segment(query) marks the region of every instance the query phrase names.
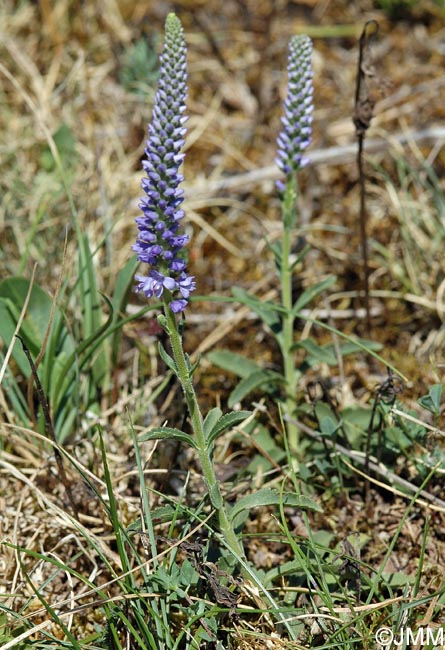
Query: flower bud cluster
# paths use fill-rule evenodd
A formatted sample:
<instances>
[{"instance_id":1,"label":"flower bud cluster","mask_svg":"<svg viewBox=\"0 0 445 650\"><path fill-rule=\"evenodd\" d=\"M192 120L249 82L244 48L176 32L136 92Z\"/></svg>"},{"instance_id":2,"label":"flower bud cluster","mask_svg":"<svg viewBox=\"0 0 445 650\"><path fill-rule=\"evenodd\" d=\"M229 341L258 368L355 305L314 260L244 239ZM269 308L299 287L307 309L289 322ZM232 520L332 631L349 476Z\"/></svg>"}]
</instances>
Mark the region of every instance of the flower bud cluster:
<instances>
[{"instance_id":1,"label":"flower bud cluster","mask_svg":"<svg viewBox=\"0 0 445 650\"><path fill-rule=\"evenodd\" d=\"M289 45L289 53L287 70L288 74L288 83L287 94L284 104L284 115L281 120L282 128L277 140L278 147L276 163L282 172L287 176L303 167L309 160L303 157L303 152L310 145L312 129L313 93L313 74L311 62L312 48L311 39L305 35L297 35L291 38Z\"/></svg>"}]
</instances>

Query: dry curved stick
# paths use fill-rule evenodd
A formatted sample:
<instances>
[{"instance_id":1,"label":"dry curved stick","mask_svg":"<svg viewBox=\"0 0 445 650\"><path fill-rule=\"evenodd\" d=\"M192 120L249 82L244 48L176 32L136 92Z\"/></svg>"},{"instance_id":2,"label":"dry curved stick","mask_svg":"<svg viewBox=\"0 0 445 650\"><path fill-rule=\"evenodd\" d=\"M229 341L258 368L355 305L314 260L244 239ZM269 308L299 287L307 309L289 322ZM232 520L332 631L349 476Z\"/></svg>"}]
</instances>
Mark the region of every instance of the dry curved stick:
<instances>
[{"instance_id":1,"label":"dry curved stick","mask_svg":"<svg viewBox=\"0 0 445 650\"><path fill-rule=\"evenodd\" d=\"M79 520L79 511L76 504L71 487L71 483L66 474L63 462L63 457L58 445L50 412L49 404L38 375L36 367L26 343L22 337L18 333L14 335L21 343L23 351L27 359L31 369L31 378L33 378L37 393L38 400L42 409L45 426L45 430L49 438L53 441L55 458L61 481L65 489L68 500L76 519Z\"/></svg>"},{"instance_id":2,"label":"dry curved stick","mask_svg":"<svg viewBox=\"0 0 445 650\"><path fill-rule=\"evenodd\" d=\"M366 198L366 191L365 187L366 179L364 168L364 146L367 130L369 129L376 101L375 95L372 91L371 80L375 75L371 60L370 44L373 37L378 32L379 24L373 19L366 22L359 41L359 53L354 112L353 117L358 144L357 157L357 163L359 178L360 201L359 208L359 214L360 234L363 264L364 302L366 314L366 326L368 338L371 333L371 325L369 295L369 278L370 272L368 258L367 223ZM373 31L367 29L374 26Z\"/></svg>"}]
</instances>

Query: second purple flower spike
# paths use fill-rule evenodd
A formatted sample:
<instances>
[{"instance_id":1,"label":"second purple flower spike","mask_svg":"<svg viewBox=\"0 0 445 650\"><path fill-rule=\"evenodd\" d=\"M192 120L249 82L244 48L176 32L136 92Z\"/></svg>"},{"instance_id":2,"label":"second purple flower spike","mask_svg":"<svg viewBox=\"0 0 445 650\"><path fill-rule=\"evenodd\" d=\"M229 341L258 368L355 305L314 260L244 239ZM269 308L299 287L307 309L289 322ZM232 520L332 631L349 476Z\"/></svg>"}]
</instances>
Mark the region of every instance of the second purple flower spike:
<instances>
[{"instance_id":1,"label":"second purple flower spike","mask_svg":"<svg viewBox=\"0 0 445 650\"><path fill-rule=\"evenodd\" d=\"M165 27L165 40L161 57L161 65L157 92L155 98L152 120L148 127L149 136L145 148L146 159L142 163L146 176L142 181L142 187L146 195L139 204L143 215L136 219L139 232L134 248L139 260L151 267L146 276L136 275L137 284L136 291L141 291L148 297L160 298L166 289L172 297L168 307L175 313L183 311L187 306L189 295L195 288L194 277L187 274L185 261L180 252L188 242L189 236L180 233L179 226L185 212L180 207L183 201L183 190L178 188L184 177L178 172L185 155L182 151L186 130L183 125L187 119L184 115L187 92L186 47L182 25L175 14L168 14Z\"/></svg>"},{"instance_id":2,"label":"second purple flower spike","mask_svg":"<svg viewBox=\"0 0 445 650\"><path fill-rule=\"evenodd\" d=\"M297 171L307 163L309 159L303 158L303 151L310 145L312 129L313 93L313 75L311 62L312 48L311 39L305 35L297 35L291 38L289 45L289 54L287 70L288 74L288 85L287 94L284 104L284 117L282 117L282 129L277 140L278 147L276 163L280 169L286 176Z\"/></svg>"}]
</instances>

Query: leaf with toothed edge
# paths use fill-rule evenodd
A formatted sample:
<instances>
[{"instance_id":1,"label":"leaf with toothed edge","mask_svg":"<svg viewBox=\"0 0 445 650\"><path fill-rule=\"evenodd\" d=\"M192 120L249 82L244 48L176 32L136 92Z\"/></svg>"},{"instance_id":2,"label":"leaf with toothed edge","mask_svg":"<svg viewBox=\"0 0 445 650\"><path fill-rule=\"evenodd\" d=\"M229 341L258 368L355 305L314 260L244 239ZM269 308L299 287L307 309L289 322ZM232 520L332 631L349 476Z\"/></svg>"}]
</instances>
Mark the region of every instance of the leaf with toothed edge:
<instances>
[{"instance_id":1,"label":"leaf with toothed edge","mask_svg":"<svg viewBox=\"0 0 445 650\"><path fill-rule=\"evenodd\" d=\"M226 414L220 417L206 437L206 441L208 445L211 445L220 434L229 428L234 426L241 422L247 418L251 415L251 411L233 411Z\"/></svg>"},{"instance_id":2,"label":"leaf with toothed edge","mask_svg":"<svg viewBox=\"0 0 445 650\"><path fill-rule=\"evenodd\" d=\"M178 429L169 427L158 427L142 435L139 439L140 442L144 442L150 440L163 440L167 439L179 441L184 443L196 449L197 449L196 443L192 436Z\"/></svg>"},{"instance_id":3,"label":"leaf with toothed edge","mask_svg":"<svg viewBox=\"0 0 445 650\"><path fill-rule=\"evenodd\" d=\"M322 513L322 509L318 503L309 497L292 493L287 493L281 494L277 491L271 489L265 488L241 498L234 506L230 514L232 520L240 513L244 510L249 510L253 508L262 506L279 505L282 503L284 507L291 507L314 510Z\"/></svg>"}]
</instances>

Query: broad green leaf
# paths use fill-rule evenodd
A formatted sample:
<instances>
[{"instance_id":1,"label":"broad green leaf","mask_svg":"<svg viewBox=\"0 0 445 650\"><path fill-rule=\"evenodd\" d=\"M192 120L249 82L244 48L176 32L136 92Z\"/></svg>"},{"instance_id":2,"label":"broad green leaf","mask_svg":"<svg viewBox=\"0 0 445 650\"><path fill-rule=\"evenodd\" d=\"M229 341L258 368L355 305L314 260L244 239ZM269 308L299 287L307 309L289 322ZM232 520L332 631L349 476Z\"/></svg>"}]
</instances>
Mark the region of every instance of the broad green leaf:
<instances>
[{"instance_id":1,"label":"broad green leaf","mask_svg":"<svg viewBox=\"0 0 445 650\"><path fill-rule=\"evenodd\" d=\"M239 499L233 507L230 516L232 520L240 513L245 510L249 510L258 507L283 504L284 507L292 507L313 510L319 512L323 512L319 504L309 497L292 493L287 493L281 494L277 491L268 488L264 488Z\"/></svg>"},{"instance_id":2,"label":"broad green leaf","mask_svg":"<svg viewBox=\"0 0 445 650\"><path fill-rule=\"evenodd\" d=\"M0 336L4 343L5 347L9 347L15 331L16 324L18 321L20 313L17 308L11 300L0 297ZM13 352L12 355L16 362L21 372L25 377L29 377L31 371L27 360L19 340L17 338L14 342ZM32 332L27 331L26 324L23 324L20 331L20 334L26 342L29 349L34 351L35 355L37 348L37 336Z\"/></svg>"},{"instance_id":3,"label":"broad green leaf","mask_svg":"<svg viewBox=\"0 0 445 650\"><path fill-rule=\"evenodd\" d=\"M434 384L430 389L428 394L418 399L418 404L435 415L440 415L440 409L442 393L443 388L441 384Z\"/></svg>"},{"instance_id":4,"label":"broad green leaf","mask_svg":"<svg viewBox=\"0 0 445 650\"><path fill-rule=\"evenodd\" d=\"M307 288L299 297L295 303L293 307L293 314L297 315L299 311L303 309L307 305L311 303L314 298L320 294L325 290L331 287L336 281L336 276L330 276L320 282L313 285Z\"/></svg>"},{"instance_id":5,"label":"broad green leaf","mask_svg":"<svg viewBox=\"0 0 445 650\"><path fill-rule=\"evenodd\" d=\"M186 558L182 563L180 570L180 581L183 586L189 587L193 582L196 583L199 578L199 575L191 562Z\"/></svg>"},{"instance_id":6,"label":"broad green leaf","mask_svg":"<svg viewBox=\"0 0 445 650\"><path fill-rule=\"evenodd\" d=\"M400 452L412 447L413 445L413 439L401 428L397 426L387 426L384 430L384 437L383 439L385 448L394 452L399 457ZM419 456L416 456L416 460L418 460Z\"/></svg>"},{"instance_id":7,"label":"broad green leaf","mask_svg":"<svg viewBox=\"0 0 445 650\"><path fill-rule=\"evenodd\" d=\"M325 436L330 438L334 436L339 427L340 426L338 422L329 416L325 416L320 421L320 430L321 434Z\"/></svg>"},{"instance_id":8,"label":"broad green leaf","mask_svg":"<svg viewBox=\"0 0 445 650\"><path fill-rule=\"evenodd\" d=\"M65 323L62 310L56 306L53 313L53 317L42 362L37 369L44 392L51 402L54 414L54 425L57 438L61 442L60 432L62 425L65 431L71 431L77 410L75 398L78 382L74 382L76 375L75 346L73 339ZM20 332L34 360L42 348L53 306L53 299L38 286L34 284L27 310ZM6 345L9 345L28 291L29 283L28 279L15 277L6 280L0 283L0 336ZM28 378L31 373L28 361L17 339L13 351L13 357L23 375ZM73 359L69 364L69 374L66 368L69 359ZM15 397L13 391L10 397Z\"/></svg>"},{"instance_id":9,"label":"broad green leaf","mask_svg":"<svg viewBox=\"0 0 445 650\"><path fill-rule=\"evenodd\" d=\"M233 412L227 413L220 418L215 424L208 435L206 436L206 440L209 445L212 444L219 434L229 428L234 426L247 418L251 415L251 411L235 411Z\"/></svg>"},{"instance_id":10,"label":"broad green leaf","mask_svg":"<svg viewBox=\"0 0 445 650\"><path fill-rule=\"evenodd\" d=\"M41 348L50 317L53 300L47 293L38 286L34 284L31 294L26 313L20 332L33 357L37 356ZM11 340L29 289L29 280L19 277L13 277L0 282L0 336L7 347ZM30 374L30 368L21 346L17 340L14 346L13 356L19 366L20 370L27 378ZM71 337L66 330L61 337L59 343L63 350L73 351L73 343ZM61 318L61 311L56 307L56 317Z\"/></svg>"},{"instance_id":11,"label":"broad green leaf","mask_svg":"<svg viewBox=\"0 0 445 650\"><path fill-rule=\"evenodd\" d=\"M254 372L261 370L261 366L249 359L247 359L242 355L225 350L217 350L209 353L206 356L209 361L215 365L242 378L247 377Z\"/></svg>"},{"instance_id":12,"label":"broad green leaf","mask_svg":"<svg viewBox=\"0 0 445 650\"><path fill-rule=\"evenodd\" d=\"M342 423L350 444L353 449L360 449L362 444L363 437L367 432L369 427L371 416L371 409L360 406L354 406L350 407L347 407L340 412Z\"/></svg>"},{"instance_id":13,"label":"broad green leaf","mask_svg":"<svg viewBox=\"0 0 445 650\"><path fill-rule=\"evenodd\" d=\"M151 430L151 431L141 435L139 439L140 442L151 440L163 440L167 439L179 441L184 443L197 449L194 438L190 435L180 430L175 428L165 427L159 427Z\"/></svg>"},{"instance_id":14,"label":"broad green leaf","mask_svg":"<svg viewBox=\"0 0 445 650\"><path fill-rule=\"evenodd\" d=\"M261 386L263 386L265 391L271 393L276 385L285 381L282 375L268 370L263 370L261 369L242 379L230 395L228 401L229 408L232 408L236 404L241 401L249 394Z\"/></svg>"},{"instance_id":15,"label":"broad green leaf","mask_svg":"<svg viewBox=\"0 0 445 650\"><path fill-rule=\"evenodd\" d=\"M312 542L316 547L321 548L325 551L330 551L328 550L332 548L331 543L336 539L336 535L334 532L326 530L316 530L311 533ZM366 537L364 534L359 537L365 539Z\"/></svg>"},{"instance_id":16,"label":"broad green leaf","mask_svg":"<svg viewBox=\"0 0 445 650\"><path fill-rule=\"evenodd\" d=\"M314 408L315 414L319 423L325 418L329 418L334 421L338 423L338 419L335 414L330 405L325 402L319 399L316 403Z\"/></svg>"}]
</instances>

